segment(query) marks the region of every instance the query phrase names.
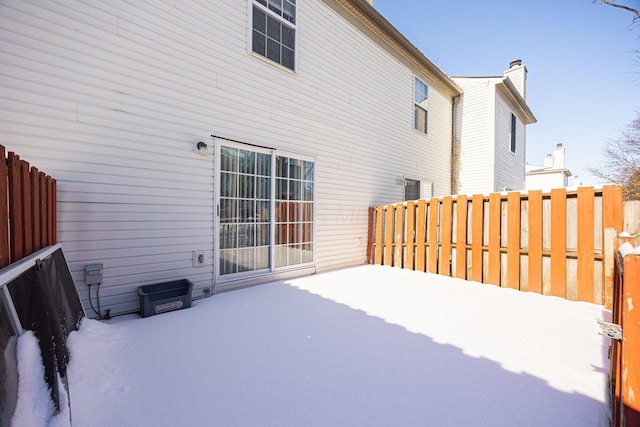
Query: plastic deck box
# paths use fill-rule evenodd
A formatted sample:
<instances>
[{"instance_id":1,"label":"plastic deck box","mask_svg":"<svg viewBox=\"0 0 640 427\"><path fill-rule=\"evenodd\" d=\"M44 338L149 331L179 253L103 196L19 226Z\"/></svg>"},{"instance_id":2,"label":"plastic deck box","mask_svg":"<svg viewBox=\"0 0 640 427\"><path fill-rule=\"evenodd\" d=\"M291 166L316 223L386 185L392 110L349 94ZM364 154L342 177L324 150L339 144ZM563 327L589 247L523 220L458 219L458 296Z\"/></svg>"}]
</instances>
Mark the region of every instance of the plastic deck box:
<instances>
[{"instance_id":1,"label":"plastic deck box","mask_svg":"<svg viewBox=\"0 0 640 427\"><path fill-rule=\"evenodd\" d=\"M143 317L147 317L152 315L190 307L193 283L187 279L179 280L149 285L139 286L138 291L140 306L140 312Z\"/></svg>"}]
</instances>

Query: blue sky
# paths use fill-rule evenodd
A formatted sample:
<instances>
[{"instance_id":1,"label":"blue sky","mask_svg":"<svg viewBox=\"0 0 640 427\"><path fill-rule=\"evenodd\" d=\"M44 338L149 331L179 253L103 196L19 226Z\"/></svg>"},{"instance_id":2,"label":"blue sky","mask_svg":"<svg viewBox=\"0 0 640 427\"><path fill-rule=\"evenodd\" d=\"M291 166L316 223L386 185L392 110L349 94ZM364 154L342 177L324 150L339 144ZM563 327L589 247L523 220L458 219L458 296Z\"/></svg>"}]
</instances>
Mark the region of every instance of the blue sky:
<instances>
[{"instance_id":1,"label":"blue sky","mask_svg":"<svg viewBox=\"0 0 640 427\"><path fill-rule=\"evenodd\" d=\"M603 145L609 140L618 138L625 127L640 110L640 52L640 24L632 25L633 14L613 7L594 3L590 0L524 0L515 2L506 0L373 0L376 9L442 70L451 76L488 75L501 75L512 59L521 58L528 69L527 101L539 122L527 128L527 162L542 165L545 154L551 153L558 142L566 147L567 167L587 185L600 182L588 172L588 167L600 165ZM623 4L640 9L640 0L620 0Z\"/></svg>"}]
</instances>

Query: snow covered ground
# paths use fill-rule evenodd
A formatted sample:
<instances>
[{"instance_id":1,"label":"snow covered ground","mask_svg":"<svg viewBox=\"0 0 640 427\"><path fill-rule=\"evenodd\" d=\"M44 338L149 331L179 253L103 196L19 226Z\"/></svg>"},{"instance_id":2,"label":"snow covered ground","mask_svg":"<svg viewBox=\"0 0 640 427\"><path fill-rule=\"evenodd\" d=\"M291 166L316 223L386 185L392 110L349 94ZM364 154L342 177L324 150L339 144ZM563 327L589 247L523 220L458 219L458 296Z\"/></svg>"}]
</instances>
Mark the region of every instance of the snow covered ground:
<instances>
[{"instance_id":1,"label":"snow covered ground","mask_svg":"<svg viewBox=\"0 0 640 427\"><path fill-rule=\"evenodd\" d=\"M609 340L597 335L596 317L608 320L609 313L599 306L525 293L440 276L378 266L364 266L222 294L194 302L192 308L141 319L138 315L121 316L106 322L85 319L80 331L70 334L71 361L68 373L73 426L509 426L603 426L607 424L606 394Z\"/></svg>"}]
</instances>

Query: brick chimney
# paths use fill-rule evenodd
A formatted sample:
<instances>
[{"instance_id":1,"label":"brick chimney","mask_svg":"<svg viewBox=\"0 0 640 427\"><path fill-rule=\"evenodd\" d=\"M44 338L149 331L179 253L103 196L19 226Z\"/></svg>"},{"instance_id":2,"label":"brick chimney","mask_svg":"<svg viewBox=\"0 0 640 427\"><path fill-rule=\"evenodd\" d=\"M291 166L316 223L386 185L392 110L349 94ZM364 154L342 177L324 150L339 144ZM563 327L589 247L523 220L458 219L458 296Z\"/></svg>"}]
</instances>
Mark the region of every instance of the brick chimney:
<instances>
[{"instance_id":1,"label":"brick chimney","mask_svg":"<svg viewBox=\"0 0 640 427\"><path fill-rule=\"evenodd\" d=\"M509 69L504 72L504 76L509 78L516 88L522 97L522 98L526 100L526 91L527 69L522 63L522 59L517 59L510 62Z\"/></svg>"}]
</instances>

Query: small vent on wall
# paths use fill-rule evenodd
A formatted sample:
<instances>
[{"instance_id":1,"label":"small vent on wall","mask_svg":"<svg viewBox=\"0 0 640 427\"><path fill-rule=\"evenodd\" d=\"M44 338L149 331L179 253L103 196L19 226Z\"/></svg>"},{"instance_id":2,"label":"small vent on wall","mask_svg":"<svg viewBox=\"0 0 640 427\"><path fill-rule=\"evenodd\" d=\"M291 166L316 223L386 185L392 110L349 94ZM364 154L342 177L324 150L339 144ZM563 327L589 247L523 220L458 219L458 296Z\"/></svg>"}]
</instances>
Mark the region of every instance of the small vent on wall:
<instances>
[{"instance_id":1,"label":"small vent on wall","mask_svg":"<svg viewBox=\"0 0 640 427\"><path fill-rule=\"evenodd\" d=\"M205 251L194 251L193 254L193 266L196 267L201 267L207 264Z\"/></svg>"}]
</instances>

